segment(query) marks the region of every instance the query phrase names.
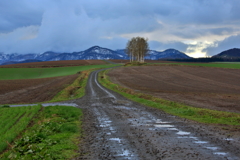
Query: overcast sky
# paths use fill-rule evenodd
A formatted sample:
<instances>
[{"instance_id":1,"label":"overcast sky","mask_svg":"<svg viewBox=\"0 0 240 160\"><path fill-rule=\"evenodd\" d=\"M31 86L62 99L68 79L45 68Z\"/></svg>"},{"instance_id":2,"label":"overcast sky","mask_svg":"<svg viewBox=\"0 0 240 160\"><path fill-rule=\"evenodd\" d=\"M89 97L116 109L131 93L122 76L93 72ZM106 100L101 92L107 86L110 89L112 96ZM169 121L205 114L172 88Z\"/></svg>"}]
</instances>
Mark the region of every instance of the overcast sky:
<instances>
[{"instance_id":1,"label":"overcast sky","mask_svg":"<svg viewBox=\"0 0 240 160\"><path fill-rule=\"evenodd\" d=\"M179 50L193 57L202 57L215 55L225 50L233 48L240 48L240 0L0 0L0 52L7 53L41 53L47 51L66 52L81 51L89 48L95 45L112 49L121 49L125 48L127 41L133 37L138 36L148 38L151 49L161 51L171 48Z\"/></svg>"}]
</instances>

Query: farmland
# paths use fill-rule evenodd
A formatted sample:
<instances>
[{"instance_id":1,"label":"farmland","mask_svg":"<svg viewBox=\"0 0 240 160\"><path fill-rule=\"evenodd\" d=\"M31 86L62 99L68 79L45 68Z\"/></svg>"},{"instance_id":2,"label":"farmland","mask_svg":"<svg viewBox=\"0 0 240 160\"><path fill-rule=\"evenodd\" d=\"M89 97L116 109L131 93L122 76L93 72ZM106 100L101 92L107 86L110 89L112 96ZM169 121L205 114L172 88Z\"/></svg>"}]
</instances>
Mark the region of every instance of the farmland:
<instances>
[{"instance_id":1,"label":"farmland","mask_svg":"<svg viewBox=\"0 0 240 160\"><path fill-rule=\"evenodd\" d=\"M1 134L0 141L0 153L7 148L8 144L10 144L28 125L32 119L40 109L42 107L38 106L31 106L31 107L11 108L0 108L0 129L1 127L0 134Z\"/></svg>"},{"instance_id":2,"label":"farmland","mask_svg":"<svg viewBox=\"0 0 240 160\"><path fill-rule=\"evenodd\" d=\"M74 82L74 80L80 75L76 74L75 75L63 76L59 77L47 78L36 79L16 80L0 80L0 104L5 104L24 103L35 103L39 102L48 101L52 99L55 95L69 85Z\"/></svg>"},{"instance_id":3,"label":"farmland","mask_svg":"<svg viewBox=\"0 0 240 160\"><path fill-rule=\"evenodd\" d=\"M74 144L73 141L80 136L80 127L81 123L80 119L82 115L81 110L77 108L65 106L50 106L44 108L40 106L25 107L7 108L0 108L0 124L1 128L0 149L0 158L3 159L67 159L76 155L75 151L77 148L77 144ZM3 151L8 147L9 150L3 153Z\"/></svg>"},{"instance_id":4,"label":"farmland","mask_svg":"<svg viewBox=\"0 0 240 160\"><path fill-rule=\"evenodd\" d=\"M75 74L80 71L96 68L107 68L115 65L104 64L102 65L91 65L81 66L65 67L47 68L0 68L0 80L22 79L30 79L45 78L62 76L66 76Z\"/></svg>"},{"instance_id":5,"label":"farmland","mask_svg":"<svg viewBox=\"0 0 240 160\"><path fill-rule=\"evenodd\" d=\"M46 61L42 62L26 63L13 64L9 65L4 65L0 66L0 68L44 68L59 67L76 66L92 65L96 65L105 64L107 63L101 60L67 60L65 61Z\"/></svg>"},{"instance_id":6,"label":"farmland","mask_svg":"<svg viewBox=\"0 0 240 160\"><path fill-rule=\"evenodd\" d=\"M240 85L239 81L240 75L240 70L236 69L230 69L206 67L180 66L161 66L155 66L133 67L124 67L115 69L108 73L112 81L119 84L129 88L153 95L160 98L172 101L179 102L192 106L203 108L207 108L216 110L236 112L240 113Z\"/></svg>"},{"instance_id":7,"label":"farmland","mask_svg":"<svg viewBox=\"0 0 240 160\"><path fill-rule=\"evenodd\" d=\"M80 72L96 68L102 68L111 67L117 65L103 64L98 63L106 63L102 61L93 60L91 61L73 61L77 64L76 62L81 62L82 66L55 67L47 68L39 67L37 63L34 63L36 66L31 68L0 68L0 104L28 103L34 103L48 101L54 97L56 99L60 99L55 97L57 94L65 88L74 82L81 74ZM71 64L71 61L69 62L62 61L61 63L57 62L46 62L50 65L54 65L59 64L67 65ZM97 65L84 65L91 62L93 64L99 64ZM81 86L74 86L76 87L71 90L76 90L74 89ZM68 92L72 92L70 89ZM35 68L38 66L39 68ZM64 98L60 98L62 100ZM80 94L83 95L83 93Z\"/></svg>"}]
</instances>

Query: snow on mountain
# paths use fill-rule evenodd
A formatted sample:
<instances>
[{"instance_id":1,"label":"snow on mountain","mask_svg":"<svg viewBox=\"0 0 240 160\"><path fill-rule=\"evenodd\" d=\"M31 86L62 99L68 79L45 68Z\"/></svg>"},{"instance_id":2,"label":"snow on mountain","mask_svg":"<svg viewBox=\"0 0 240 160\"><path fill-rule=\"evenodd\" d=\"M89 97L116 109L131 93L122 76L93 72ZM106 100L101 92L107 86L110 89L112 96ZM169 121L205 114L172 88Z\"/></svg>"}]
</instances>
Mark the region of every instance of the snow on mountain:
<instances>
[{"instance_id":1,"label":"snow on mountain","mask_svg":"<svg viewBox=\"0 0 240 160\"><path fill-rule=\"evenodd\" d=\"M30 59L33 59L43 61L49 61L70 60L78 60L105 59L129 59L128 55L126 54L124 49L114 50L109 49L107 48L103 48L98 46L94 46L84 51L69 53L58 53L50 51L45 52L40 54L8 54L0 53L0 64L10 61L22 61ZM161 59L175 59L192 58L185 54L174 49L169 49L162 52L154 51L155 50L150 50L145 58L146 59L156 60Z\"/></svg>"}]
</instances>

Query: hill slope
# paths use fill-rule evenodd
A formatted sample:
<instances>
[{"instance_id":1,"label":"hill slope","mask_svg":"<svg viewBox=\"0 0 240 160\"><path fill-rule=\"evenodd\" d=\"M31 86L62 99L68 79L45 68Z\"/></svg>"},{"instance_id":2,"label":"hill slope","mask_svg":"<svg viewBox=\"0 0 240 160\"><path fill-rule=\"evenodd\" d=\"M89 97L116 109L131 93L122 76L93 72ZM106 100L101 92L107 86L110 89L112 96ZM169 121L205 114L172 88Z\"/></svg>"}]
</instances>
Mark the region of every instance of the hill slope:
<instances>
[{"instance_id":1,"label":"hill slope","mask_svg":"<svg viewBox=\"0 0 240 160\"><path fill-rule=\"evenodd\" d=\"M238 48L232 48L234 49L230 49L222 52L212 57L215 58L240 58L240 49Z\"/></svg>"}]
</instances>

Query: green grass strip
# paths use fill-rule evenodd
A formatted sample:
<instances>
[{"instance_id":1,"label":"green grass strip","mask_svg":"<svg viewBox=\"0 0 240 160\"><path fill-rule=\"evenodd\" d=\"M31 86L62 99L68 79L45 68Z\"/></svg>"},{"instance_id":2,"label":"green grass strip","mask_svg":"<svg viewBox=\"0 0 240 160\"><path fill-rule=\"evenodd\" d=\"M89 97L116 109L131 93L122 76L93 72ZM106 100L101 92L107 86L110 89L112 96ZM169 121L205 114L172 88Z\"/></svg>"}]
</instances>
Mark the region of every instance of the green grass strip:
<instances>
[{"instance_id":1,"label":"green grass strip","mask_svg":"<svg viewBox=\"0 0 240 160\"><path fill-rule=\"evenodd\" d=\"M167 113L178 116L184 118L196 121L202 123L215 124L219 124L239 126L240 124L240 114L236 113L226 112L207 109L199 108L188 106L183 104L165 100L149 95L141 93L136 92L133 90L126 88L123 87L117 84L112 83L109 79L109 77L105 74L110 70L107 70L100 72L99 77L105 77L103 78L99 78L100 83L107 88L108 88L116 92L117 92L127 98L134 101L145 105L148 106L160 109L166 112Z\"/></svg>"},{"instance_id":2,"label":"green grass strip","mask_svg":"<svg viewBox=\"0 0 240 160\"><path fill-rule=\"evenodd\" d=\"M43 78L54 77L72 75L77 73L77 72L91 69L96 68L106 68L116 66L118 65L108 64L104 64L102 65L89 65L83 66L65 67L47 68L0 68L0 80L22 79L34 79Z\"/></svg>"},{"instance_id":3,"label":"green grass strip","mask_svg":"<svg viewBox=\"0 0 240 160\"><path fill-rule=\"evenodd\" d=\"M78 140L81 135L81 123L82 111L78 108L66 106L51 106L47 107L44 107L42 111L40 112L38 116L33 122L34 125L30 128L28 128L21 138L17 139L12 146L10 150L0 155L0 159L61 159L71 159L78 155L77 154L79 140Z\"/></svg>"},{"instance_id":4,"label":"green grass strip","mask_svg":"<svg viewBox=\"0 0 240 160\"><path fill-rule=\"evenodd\" d=\"M79 98L85 95L85 88L87 84L88 79L88 75L95 69L91 69L93 70L82 71L76 80L70 85L65 88L61 91L51 100L48 102L52 102L63 101L73 99Z\"/></svg>"}]
</instances>

